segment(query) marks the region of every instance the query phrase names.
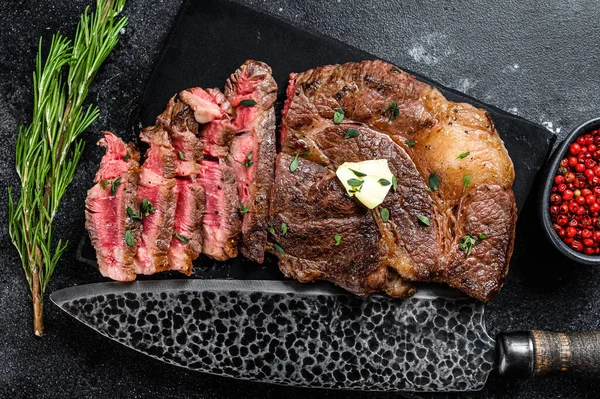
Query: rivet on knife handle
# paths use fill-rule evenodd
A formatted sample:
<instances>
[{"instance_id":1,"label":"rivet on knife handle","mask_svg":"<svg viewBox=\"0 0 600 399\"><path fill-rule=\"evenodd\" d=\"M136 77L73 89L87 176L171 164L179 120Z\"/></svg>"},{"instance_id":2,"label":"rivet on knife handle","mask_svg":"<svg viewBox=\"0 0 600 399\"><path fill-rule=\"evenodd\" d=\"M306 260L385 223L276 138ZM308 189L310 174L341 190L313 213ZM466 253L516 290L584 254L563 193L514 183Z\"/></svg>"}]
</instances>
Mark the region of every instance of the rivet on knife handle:
<instances>
[{"instance_id":1,"label":"rivet on knife handle","mask_svg":"<svg viewBox=\"0 0 600 399\"><path fill-rule=\"evenodd\" d=\"M499 359L498 370L501 375L519 377L538 377L552 374L565 373L590 377L600 377L600 332L596 331L588 332L574 332L568 333L548 332L535 330L528 332L516 332L500 334L497 340L498 353Z\"/></svg>"}]
</instances>

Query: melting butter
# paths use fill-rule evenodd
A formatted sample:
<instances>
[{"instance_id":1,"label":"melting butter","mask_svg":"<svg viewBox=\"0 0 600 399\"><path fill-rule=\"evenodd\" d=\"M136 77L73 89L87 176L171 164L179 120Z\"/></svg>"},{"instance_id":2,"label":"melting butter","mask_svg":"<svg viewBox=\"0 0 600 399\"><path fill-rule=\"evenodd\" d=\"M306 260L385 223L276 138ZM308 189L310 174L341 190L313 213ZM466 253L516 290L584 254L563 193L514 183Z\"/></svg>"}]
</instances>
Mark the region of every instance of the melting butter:
<instances>
[{"instance_id":1,"label":"melting butter","mask_svg":"<svg viewBox=\"0 0 600 399\"><path fill-rule=\"evenodd\" d=\"M390 170L386 159L379 159L377 160L368 160L360 162L346 162L339 166L336 172L338 178L350 196L354 196L362 203L370 209L373 209L382 203L392 187L394 177Z\"/></svg>"}]
</instances>

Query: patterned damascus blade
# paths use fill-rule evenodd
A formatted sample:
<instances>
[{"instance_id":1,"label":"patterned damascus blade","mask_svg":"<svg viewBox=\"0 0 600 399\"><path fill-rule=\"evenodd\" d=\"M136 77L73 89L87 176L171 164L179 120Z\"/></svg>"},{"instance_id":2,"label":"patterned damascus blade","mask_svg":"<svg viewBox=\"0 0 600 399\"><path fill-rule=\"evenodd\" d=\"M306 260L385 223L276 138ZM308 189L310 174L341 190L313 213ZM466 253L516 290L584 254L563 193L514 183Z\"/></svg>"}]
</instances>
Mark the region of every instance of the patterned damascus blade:
<instances>
[{"instance_id":1,"label":"patterned damascus blade","mask_svg":"<svg viewBox=\"0 0 600 399\"><path fill-rule=\"evenodd\" d=\"M78 320L117 342L168 363L198 371L254 381L300 386L386 391L453 391L480 390L493 366L494 342L486 333L483 319L484 305L450 290L424 287L415 297L405 300L396 300L380 296L361 298L347 294L327 285L311 285L279 281L208 280L164 280L127 283L104 283L68 288L51 294L51 300Z\"/></svg>"}]
</instances>

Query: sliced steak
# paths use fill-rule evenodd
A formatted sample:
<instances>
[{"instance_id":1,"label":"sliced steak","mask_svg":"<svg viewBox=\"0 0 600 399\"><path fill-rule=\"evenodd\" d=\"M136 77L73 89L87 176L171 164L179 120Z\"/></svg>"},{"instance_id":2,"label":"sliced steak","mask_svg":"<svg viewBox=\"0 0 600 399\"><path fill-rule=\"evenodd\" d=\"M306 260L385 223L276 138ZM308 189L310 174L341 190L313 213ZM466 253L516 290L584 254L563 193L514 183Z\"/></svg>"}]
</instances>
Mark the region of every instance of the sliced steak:
<instances>
[{"instance_id":1,"label":"sliced steak","mask_svg":"<svg viewBox=\"0 0 600 399\"><path fill-rule=\"evenodd\" d=\"M97 144L106 148L106 153L103 157L98 171L95 178L95 185L88 191L86 201L86 227L96 252L99 269L103 276L120 281L130 281L135 279L134 257L140 240L140 223L131 219L128 214L127 209L137 210L139 206L136 196L139 174L139 152L133 144L126 144L119 138L108 132L104 132L105 136Z\"/></svg>"},{"instance_id":2,"label":"sliced steak","mask_svg":"<svg viewBox=\"0 0 600 399\"><path fill-rule=\"evenodd\" d=\"M272 76L271 68L266 64L248 59L228 80L225 89L225 95L233 107L235 116L233 124L238 133L231 144L229 162L234 172L243 213L241 251L244 256L259 263L263 263L267 240L267 224L269 196L274 179L274 167L276 152L275 132L276 128L274 104L277 96L277 86Z\"/></svg>"},{"instance_id":3,"label":"sliced steak","mask_svg":"<svg viewBox=\"0 0 600 399\"><path fill-rule=\"evenodd\" d=\"M172 238L168 254L169 262L171 269L179 271L188 275L192 274L193 266L192 261L197 259L202 250L202 219L204 211L204 203L205 199L203 187L197 182L186 179L177 178L175 187L176 209L173 230L175 234Z\"/></svg>"},{"instance_id":4,"label":"sliced steak","mask_svg":"<svg viewBox=\"0 0 600 399\"><path fill-rule=\"evenodd\" d=\"M202 250L202 218L204 210L204 190L197 177L200 171L200 161L202 157L202 144L197 135L199 126L195 118L194 109L181 99L186 95L174 96L170 101L166 109L157 119L157 123L161 124L168 132L175 156L175 193L176 203L173 229L174 233L168 253L168 258L171 269L190 275L193 269L192 261L198 257Z\"/></svg>"},{"instance_id":5,"label":"sliced steak","mask_svg":"<svg viewBox=\"0 0 600 399\"><path fill-rule=\"evenodd\" d=\"M239 215L239 199L233 171L223 160L212 161L204 159L201 163L201 171L199 180L205 192L205 208L202 223L203 244L202 249L203 253L217 260L225 260L237 256L238 252L237 248L241 226L241 221Z\"/></svg>"},{"instance_id":6,"label":"sliced steak","mask_svg":"<svg viewBox=\"0 0 600 399\"><path fill-rule=\"evenodd\" d=\"M141 170L137 195L143 216L141 241L135 259L136 274L151 274L169 269L168 253L174 230L173 230L176 202L175 188L176 184L175 177L175 153L167 132L162 126L159 125L143 129L140 134L141 140L149 144Z\"/></svg>"},{"instance_id":7,"label":"sliced steak","mask_svg":"<svg viewBox=\"0 0 600 399\"><path fill-rule=\"evenodd\" d=\"M393 279L403 286L402 279L445 282L487 302L502 286L512 251L516 221L516 207L512 190L514 168L502 141L486 113L469 105L449 102L436 90L390 64L380 61L365 62L326 66L291 76L284 108L280 139L283 151L279 154L270 212L274 226L284 218L289 225L287 237L275 236L274 241L283 251L271 250L281 258L280 264L284 273L306 281L305 276L331 280L356 293L363 294L377 290L389 291L381 281ZM301 222L288 219L301 219L295 211L314 205L327 210L331 207L307 195L321 179L308 172L316 165L328 170L331 190L337 191L337 195L326 201L340 201L348 195L332 175L340 163L385 158L398 181L397 191L390 192L381 206L369 212L358 203L359 209L346 216L346 228L339 245L329 249L300 252L291 240L297 233L309 238L308 232L324 234L328 227L342 230L342 224L329 223L329 215L320 220L316 214ZM367 259L345 249L349 256L343 265L339 252L346 237L351 237L355 246L374 255ZM470 233L477 239L468 258L461 240ZM290 172L288 163L291 157L305 153L296 172ZM338 109L344 110L344 119L339 125L333 124L333 116ZM288 191L294 202L282 207L282 193ZM377 247L386 253L375 255L372 249L375 235L379 237ZM292 190L290 176L306 178ZM306 273L307 265L324 265L318 268L318 273ZM343 138L350 128L358 130L358 137ZM439 187L429 188L430 175L439 180ZM382 221L381 212L386 207L390 214L389 222ZM320 247L323 236L314 236L312 246ZM379 284L374 284L369 272L379 277ZM304 187L305 193L296 193L297 187ZM429 221L428 226L420 220L420 216ZM397 295L405 295L406 291L399 290Z\"/></svg>"},{"instance_id":8,"label":"sliced steak","mask_svg":"<svg viewBox=\"0 0 600 399\"><path fill-rule=\"evenodd\" d=\"M194 97L202 97L204 101L210 99L211 105L202 102L203 106L219 111L219 116L213 111L211 120L205 119L200 120L196 119L199 123L204 123L199 129L198 135L203 147L203 154L204 160L200 162L200 171L198 177L199 184L204 189L205 203L202 219L202 253L221 261L237 256L241 225L240 213L240 203L233 170L226 162L230 150L230 146L236 132L231 122L232 109L229 102L221 91L217 89L210 89L204 90L196 88L188 91ZM179 98L192 106L195 116L200 108L194 108L192 100L181 92Z\"/></svg>"},{"instance_id":9,"label":"sliced steak","mask_svg":"<svg viewBox=\"0 0 600 399\"><path fill-rule=\"evenodd\" d=\"M199 122L204 124L201 128L199 134L201 140L203 144L203 150L205 155L209 157L225 159L229 153L230 146L236 132L231 122L231 115L232 109L230 104L220 90L216 89L207 89L206 91L199 89L195 89L195 93L202 90L203 96L207 96L213 100L212 106L217 108L220 113L208 122Z\"/></svg>"}]
</instances>

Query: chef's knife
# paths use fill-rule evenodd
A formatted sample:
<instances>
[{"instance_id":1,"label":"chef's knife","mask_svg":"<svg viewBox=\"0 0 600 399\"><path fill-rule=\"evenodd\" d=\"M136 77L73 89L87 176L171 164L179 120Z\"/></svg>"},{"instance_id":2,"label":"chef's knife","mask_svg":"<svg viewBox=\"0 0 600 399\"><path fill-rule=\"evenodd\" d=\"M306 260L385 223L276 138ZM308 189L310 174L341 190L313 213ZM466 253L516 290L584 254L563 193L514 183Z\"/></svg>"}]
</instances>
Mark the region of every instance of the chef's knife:
<instances>
[{"instance_id":1,"label":"chef's knife","mask_svg":"<svg viewBox=\"0 0 600 399\"><path fill-rule=\"evenodd\" d=\"M361 299L324 284L310 285L279 281L207 280L183 280L142 281L131 283L103 283L67 288L51 294L52 301L76 319L117 342L165 362L197 371L255 381L298 386L386 391L460 391L481 389L494 366L505 375L530 376L573 370L590 374L597 372L600 362L600 336L596 333L550 333L537 331L500 334L497 343L486 333L483 317L484 305L450 289L425 286L412 298L400 301L379 295Z\"/></svg>"}]
</instances>

